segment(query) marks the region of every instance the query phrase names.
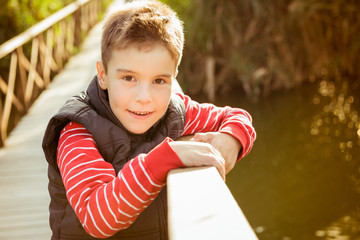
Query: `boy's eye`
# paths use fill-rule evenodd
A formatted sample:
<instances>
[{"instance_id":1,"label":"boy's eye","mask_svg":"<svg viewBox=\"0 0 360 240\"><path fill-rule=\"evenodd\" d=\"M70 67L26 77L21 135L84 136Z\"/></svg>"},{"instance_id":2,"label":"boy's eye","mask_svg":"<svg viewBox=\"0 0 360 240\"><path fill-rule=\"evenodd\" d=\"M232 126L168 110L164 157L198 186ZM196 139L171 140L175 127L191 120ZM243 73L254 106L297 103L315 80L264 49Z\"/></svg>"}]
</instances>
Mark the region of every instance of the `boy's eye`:
<instances>
[{"instance_id":1,"label":"boy's eye","mask_svg":"<svg viewBox=\"0 0 360 240\"><path fill-rule=\"evenodd\" d=\"M155 79L154 82L156 84L162 84L166 82L162 79Z\"/></svg>"},{"instance_id":2,"label":"boy's eye","mask_svg":"<svg viewBox=\"0 0 360 240\"><path fill-rule=\"evenodd\" d=\"M135 80L133 76L124 76L122 79L126 81L134 81Z\"/></svg>"}]
</instances>

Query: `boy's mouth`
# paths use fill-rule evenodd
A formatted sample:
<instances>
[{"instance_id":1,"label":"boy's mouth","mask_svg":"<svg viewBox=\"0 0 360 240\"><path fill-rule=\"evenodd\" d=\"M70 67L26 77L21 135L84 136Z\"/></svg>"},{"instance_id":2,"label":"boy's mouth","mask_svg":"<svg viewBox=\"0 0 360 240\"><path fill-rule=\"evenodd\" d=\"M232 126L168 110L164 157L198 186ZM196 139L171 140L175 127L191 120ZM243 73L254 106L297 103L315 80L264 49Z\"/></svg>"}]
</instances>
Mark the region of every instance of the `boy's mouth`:
<instances>
[{"instance_id":1,"label":"boy's mouth","mask_svg":"<svg viewBox=\"0 0 360 240\"><path fill-rule=\"evenodd\" d=\"M128 110L130 113L140 116L145 116L150 114L153 112L140 112Z\"/></svg>"}]
</instances>

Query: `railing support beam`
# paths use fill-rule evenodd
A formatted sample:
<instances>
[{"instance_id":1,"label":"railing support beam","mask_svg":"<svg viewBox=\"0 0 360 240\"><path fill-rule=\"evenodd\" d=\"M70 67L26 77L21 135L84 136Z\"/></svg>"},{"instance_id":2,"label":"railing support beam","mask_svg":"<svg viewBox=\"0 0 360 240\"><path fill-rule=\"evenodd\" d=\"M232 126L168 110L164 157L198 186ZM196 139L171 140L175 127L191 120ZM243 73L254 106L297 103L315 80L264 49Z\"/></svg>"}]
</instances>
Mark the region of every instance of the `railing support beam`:
<instances>
[{"instance_id":1,"label":"railing support beam","mask_svg":"<svg viewBox=\"0 0 360 240\"><path fill-rule=\"evenodd\" d=\"M254 240L258 239L235 200L224 182L214 167L201 167L199 168L187 168L172 170L169 172L167 180L168 194L168 204L169 238L172 240L196 240L200 239L213 240L225 240L234 239Z\"/></svg>"}]
</instances>

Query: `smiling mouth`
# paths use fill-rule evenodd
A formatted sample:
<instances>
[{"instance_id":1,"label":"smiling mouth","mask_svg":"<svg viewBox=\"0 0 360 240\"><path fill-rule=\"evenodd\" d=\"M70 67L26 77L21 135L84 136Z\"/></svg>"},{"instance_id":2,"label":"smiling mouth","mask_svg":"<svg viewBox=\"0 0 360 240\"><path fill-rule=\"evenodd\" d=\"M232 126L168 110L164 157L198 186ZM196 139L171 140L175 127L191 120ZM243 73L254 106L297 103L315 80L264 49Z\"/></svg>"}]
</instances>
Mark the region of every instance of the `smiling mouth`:
<instances>
[{"instance_id":1,"label":"smiling mouth","mask_svg":"<svg viewBox=\"0 0 360 240\"><path fill-rule=\"evenodd\" d=\"M150 114L153 112L141 112L133 111L129 110L129 112L135 114L139 116L145 116Z\"/></svg>"}]
</instances>

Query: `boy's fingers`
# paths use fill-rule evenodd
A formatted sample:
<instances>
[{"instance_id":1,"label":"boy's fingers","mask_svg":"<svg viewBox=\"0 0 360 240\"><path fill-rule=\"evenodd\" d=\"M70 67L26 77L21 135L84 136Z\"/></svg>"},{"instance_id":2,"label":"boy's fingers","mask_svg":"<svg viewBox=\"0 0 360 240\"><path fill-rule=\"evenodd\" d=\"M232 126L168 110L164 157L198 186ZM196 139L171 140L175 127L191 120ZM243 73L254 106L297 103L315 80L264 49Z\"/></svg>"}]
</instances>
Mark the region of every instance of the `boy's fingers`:
<instances>
[{"instance_id":1,"label":"boy's fingers","mask_svg":"<svg viewBox=\"0 0 360 240\"><path fill-rule=\"evenodd\" d=\"M209 150L211 153L213 160L215 160L215 163L212 165L215 166L219 173L222 179L225 181L226 170L225 169L225 160L222 156L220 152L210 144L208 144Z\"/></svg>"},{"instance_id":2,"label":"boy's fingers","mask_svg":"<svg viewBox=\"0 0 360 240\"><path fill-rule=\"evenodd\" d=\"M221 154L220 152L215 149L216 153L218 157L218 160L221 164L225 166L226 161L225 160Z\"/></svg>"},{"instance_id":3,"label":"boy's fingers","mask_svg":"<svg viewBox=\"0 0 360 240\"><path fill-rule=\"evenodd\" d=\"M188 143L180 141L179 142L175 142L168 143L178 155L180 159L184 164L186 166L214 166L217 170L224 181L225 181L225 161L220 152L216 149L209 143L191 142L193 143L188 142Z\"/></svg>"},{"instance_id":4,"label":"boy's fingers","mask_svg":"<svg viewBox=\"0 0 360 240\"><path fill-rule=\"evenodd\" d=\"M225 175L225 169L224 165L220 163L217 167L216 167L222 179L225 181L225 177L226 173Z\"/></svg>"},{"instance_id":5,"label":"boy's fingers","mask_svg":"<svg viewBox=\"0 0 360 240\"><path fill-rule=\"evenodd\" d=\"M215 167L216 167L222 179L225 181L226 170L225 165L225 161L223 157L221 156L220 152L218 152L215 148L215 152L216 152L214 157L217 162Z\"/></svg>"}]
</instances>

